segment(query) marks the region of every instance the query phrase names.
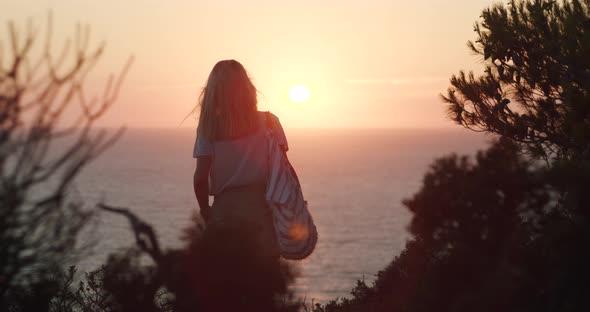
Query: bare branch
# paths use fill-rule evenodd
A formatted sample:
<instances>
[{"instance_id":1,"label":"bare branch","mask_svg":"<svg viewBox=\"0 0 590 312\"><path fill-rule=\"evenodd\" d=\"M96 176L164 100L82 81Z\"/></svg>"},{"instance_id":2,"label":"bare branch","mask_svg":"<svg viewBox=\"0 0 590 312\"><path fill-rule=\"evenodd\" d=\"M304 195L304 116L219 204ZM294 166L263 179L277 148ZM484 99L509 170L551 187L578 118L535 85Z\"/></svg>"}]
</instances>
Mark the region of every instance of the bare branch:
<instances>
[{"instance_id":1,"label":"bare branch","mask_svg":"<svg viewBox=\"0 0 590 312\"><path fill-rule=\"evenodd\" d=\"M64 251L75 252L75 236L87 222L91 213L72 198L69 192L75 180L88 164L116 142L124 132L124 127L112 133L92 130L93 125L114 102L131 64L132 57L122 69L120 76L111 78L102 101L94 100L86 102L84 86L86 78L94 68L103 51L104 42L90 50L90 30L88 26L76 28L73 55L71 40L66 40L62 50L56 60L52 54L52 16L49 12L43 50L38 58L31 57L33 44L38 39L33 24L29 21L23 34L19 33L13 22L8 23L9 36L12 53L7 72L2 69L5 54L0 46L0 206L0 248L3 252L4 261L8 261L14 265L9 268L0 267L0 276L4 279L0 285L0 293L8 286L27 276L31 267L60 262L64 257ZM62 128L62 115L71 108L75 108L74 127ZM55 142L58 138L62 143L57 150ZM2 233L11 233L7 241Z\"/></svg>"},{"instance_id":2,"label":"bare branch","mask_svg":"<svg viewBox=\"0 0 590 312\"><path fill-rule=\"evenodd\" d=\"M156 263L160 263L162 259L162 253L159 246L159 243L152 227L127 209L125 208L109 206L102 203L98 205L99 208L109 212L122 215L126 217L130 223L135 236L137 245L145 252L152 257L152 258Z\"/></svg>"}]
</instances>

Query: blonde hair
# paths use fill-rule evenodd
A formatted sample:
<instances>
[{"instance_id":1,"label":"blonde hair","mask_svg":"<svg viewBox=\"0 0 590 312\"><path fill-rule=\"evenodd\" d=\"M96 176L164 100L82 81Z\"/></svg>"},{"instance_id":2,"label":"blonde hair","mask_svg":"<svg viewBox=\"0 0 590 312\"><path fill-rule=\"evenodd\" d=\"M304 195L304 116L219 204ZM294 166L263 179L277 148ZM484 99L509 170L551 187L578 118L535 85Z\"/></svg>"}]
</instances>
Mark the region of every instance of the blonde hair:
<instances>
[{"instance_id":1,"label":"blonde hair","mask_svg":"<svg viewBox=\"0 0 590 312\"><path fill-rule=\"evenodd\" d=\"M255 87L252 83L244 67L238 61L232 60L223 60L215 64L208 78L206 86L202 90L199 100L200 113L199 117L198 134L210 140L220 140L239 137L247 134L258 128L259 125L257 113L257 91Z\"/></svg>"}]
</instances>

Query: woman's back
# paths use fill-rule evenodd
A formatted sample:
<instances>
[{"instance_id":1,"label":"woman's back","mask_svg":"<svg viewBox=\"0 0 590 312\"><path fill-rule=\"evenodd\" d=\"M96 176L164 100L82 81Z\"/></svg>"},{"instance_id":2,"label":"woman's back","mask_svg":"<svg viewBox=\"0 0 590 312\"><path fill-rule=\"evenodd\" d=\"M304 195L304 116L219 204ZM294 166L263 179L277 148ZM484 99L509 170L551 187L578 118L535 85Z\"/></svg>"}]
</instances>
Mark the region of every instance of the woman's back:
<instances>
[{"instance_id":1,"label":"woman's back","mask_svg":"<svg viewBox=\"0 0 590 312\"><path fill-rule=\"evenodd\" d=\"M212 157L212 162L209 177L209 194L216 195L225 190L238 187L255 184L265 184L268 172L267 157L267 153L268 147L265 135L267 124L266 115L270 116L270 124L273 128L277 141L287 150L288 148L287 141L281 125L278 119L275 115L262 112L258 112L259 122L259 127L250 134L236 139L220 140L211 141L201 136L197 132L197 137L193 153L193 157Z\"/></svg>"},{"instance_id":2,"label":"woman's back","mask_svg":"<svg viewBox=\"0 0 590 312\"><path fill-rule=\"evenodd\" d=\"M274 156L277 150L275 145L267 146L267 118L273 134L272 144L277 143L286 151L288 144L277 116L257 111L257 91L243 66L235 60L223 60L214 65L199 100L199 123L193 156L197 158L193 184L201 215L206 225L202 240L203 249L199 255L204 261L202 273L198 279L205 282L200 298L206 311L234 311L238 310L267 311L274 310L278 293L284 294L287 287L284 269L279 261L280 254L273 212L266 198L266 185L269 168L268 160L271 148ZM215 195L212 206L208 195ZM234 261L239 261L242 265L236 266ZM266 287L260 288L261 283Z\"/></svg>"}]
</instances>

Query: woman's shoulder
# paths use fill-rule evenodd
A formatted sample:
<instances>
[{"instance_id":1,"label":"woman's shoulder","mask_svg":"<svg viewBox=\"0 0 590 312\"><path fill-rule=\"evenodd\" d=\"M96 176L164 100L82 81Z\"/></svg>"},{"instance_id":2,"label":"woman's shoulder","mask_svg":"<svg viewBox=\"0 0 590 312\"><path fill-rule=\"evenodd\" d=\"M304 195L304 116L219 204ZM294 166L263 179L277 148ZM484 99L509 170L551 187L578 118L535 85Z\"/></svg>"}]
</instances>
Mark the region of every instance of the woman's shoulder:
<instances>
[{"instance_id":1,"label":"woman's shoulder","mask_svg":"<svg viewBox=\"0 0 590 312\"><path fill-rule=\"evenodd\" d=\"M281 127L280 121L278 117L276 115L269 111L258 111L258 113L262 121L266 122L275 128L280 127Z\"/></svg>"},{"instance_id":2,"label":"woman's shoulder","mask_svg":"<svg viewBox=\"0 0 590 312\"><path fill-rule=\"evenodd\" d=\"M288 145L287 141L286 136L283 129L278 117L270 112L259 112L263 118L263 119L266 124L266 126L272 128L275 137L280 145L282 145L285 151L289 150L288 149Z\"/></svg>"}]
</instances>

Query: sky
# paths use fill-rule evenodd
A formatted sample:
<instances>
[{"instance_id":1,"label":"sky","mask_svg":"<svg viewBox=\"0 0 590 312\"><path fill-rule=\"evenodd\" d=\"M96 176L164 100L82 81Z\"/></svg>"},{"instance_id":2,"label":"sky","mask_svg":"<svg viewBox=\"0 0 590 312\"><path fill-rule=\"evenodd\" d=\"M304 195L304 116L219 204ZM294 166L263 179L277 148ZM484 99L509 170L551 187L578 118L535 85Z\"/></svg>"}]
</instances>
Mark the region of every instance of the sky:
<instances>
[{"instance_id":1,"label":"sky","mask_svg":"<svg viewBox=\"0 0 590 312\"><path fill-rule=\"evenodd\" d=\"M244 64L259 92L259 110L269 110L279 117L285 128L443 128L455 126L445 116L445 106L439 97L449 86L449 78L461 70L481 70L483 61L466 48L467 41L476 39L473 27L483 9L493 4L491 0L434 0L412 1L386 0L302 0L294 1L272 0L197 0L191 1L121 0L1 0L0 5L0 42L7 47L6 24L11 19L22 29L30 17L37 28L43 29L49 10L53 16L53 42L57 47L73 34L77 22L91 27L93 43L106 42L106 50L88 83L98 92L111 72L118 72L131 55L134 61L117 101L97 125L109 127L195 127L197 123L194 117L185 118L194 107L211 69L218 60L235 59ZM288 96L290 88L297 84L305 85L312 95L305 104L293 103Z\"/></svg>"}]
</instances>

